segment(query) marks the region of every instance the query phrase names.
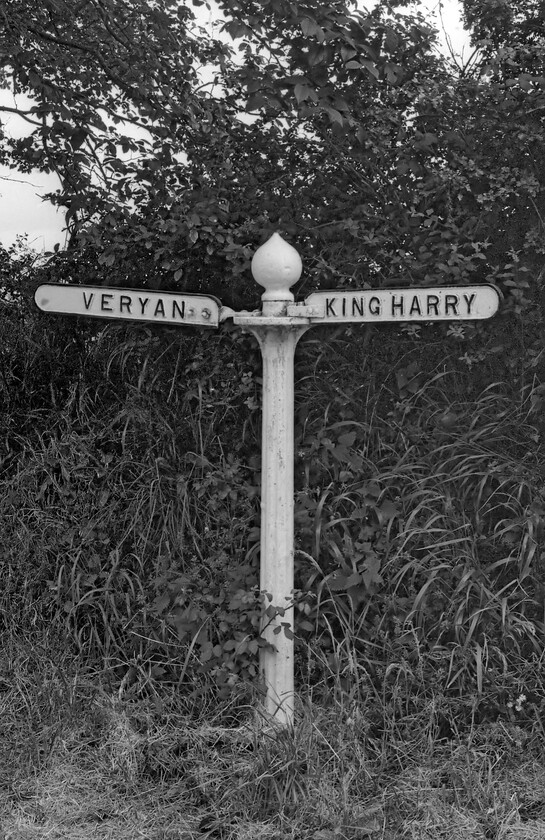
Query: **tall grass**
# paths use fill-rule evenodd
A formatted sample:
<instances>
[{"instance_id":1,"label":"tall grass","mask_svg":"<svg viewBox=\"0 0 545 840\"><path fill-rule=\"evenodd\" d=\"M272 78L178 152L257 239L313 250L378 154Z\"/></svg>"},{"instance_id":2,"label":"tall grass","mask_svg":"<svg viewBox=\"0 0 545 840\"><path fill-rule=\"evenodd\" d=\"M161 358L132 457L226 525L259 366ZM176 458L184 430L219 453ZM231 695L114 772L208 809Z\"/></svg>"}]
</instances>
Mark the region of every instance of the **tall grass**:
<instances>
[{"instance_id":1,"label":"tall grass","mask_svg":"<svg viewBox=\"0 0 545 840\"><path fill-rule=\"evenodd\" d=\"M369 391L359 403L359 412L337 397L301 426L298 506L299 584L307 596L314 622L311 634L305 634L322 665L312 664L315 681L330 668L354 697L366 698L371 690L381 706L398 696L410 704L415 697L428 703L438 690L446 698L457 697L467 720L475 713L493 719L504 713L520 681L514 677L522 661L533 662L537 693L541 696L541 681L537 679L544 641L543 552L544 471L542 466L536 380L517 394L506 393L505 382L489 385L470 399L453 401L448 372L415 378L415 382L381 401ZM532 709L538 718L541 698Z\"/></svg>"}]
</instances>

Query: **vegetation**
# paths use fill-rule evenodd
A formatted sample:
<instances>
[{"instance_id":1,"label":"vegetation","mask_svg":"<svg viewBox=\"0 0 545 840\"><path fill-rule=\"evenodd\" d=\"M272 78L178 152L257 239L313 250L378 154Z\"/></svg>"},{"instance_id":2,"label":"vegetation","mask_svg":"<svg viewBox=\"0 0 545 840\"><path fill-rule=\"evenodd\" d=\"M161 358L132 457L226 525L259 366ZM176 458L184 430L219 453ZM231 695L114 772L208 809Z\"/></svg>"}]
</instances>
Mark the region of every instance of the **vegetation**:
<instances>
[{"instance_id":1,"label":"vegetation","mask_svg":"<svg viewBox=\"0 0 545 840\"><path fill-rule=\"evenodd\" d=\"M24 0L15 0L0 12L7 31L3 84L30 95L31 134L19 142L0 137L2 160L22 169L53 169L62 181L54 200L67 209L70 247L39 260L22 245L1 252L1 414L0 573L2 807L7 837L176 837L437 838L535 838L543 836L544 589L543 354L543 46L532 2L491 17L493 3L466 4L478 50L462 68L439 55L416 3L402 15L393 2L362 13L341 4L225 3L223 26L232 43L199 30L190 7L171 2L44 0L37 18ZM219 332L93 323L43 315L31 301L38 282L66 282L203 291L241 309L259 302L247 268L252 251L277 228L304 254L305 272L298 290L495 282L505 295L500 315L486 323L312 329L300 342L297 363L296 451L296 643L299 704L294 732L276 732L259 718L257 662L262 605L258 584L260 452L260 357L252 338L225 324Z\"/></svg>"}]
</instances>

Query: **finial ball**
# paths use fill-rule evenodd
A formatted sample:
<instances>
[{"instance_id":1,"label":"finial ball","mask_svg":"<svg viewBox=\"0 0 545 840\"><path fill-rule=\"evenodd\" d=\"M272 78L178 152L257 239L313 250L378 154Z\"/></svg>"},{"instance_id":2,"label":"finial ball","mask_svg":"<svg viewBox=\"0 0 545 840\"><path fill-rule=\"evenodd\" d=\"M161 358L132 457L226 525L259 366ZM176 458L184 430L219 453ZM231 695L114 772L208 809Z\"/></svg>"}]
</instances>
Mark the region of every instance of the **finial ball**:
<instances>
[{"instance_id":1,"label":"finial ball","mask_svg":"<svg viewBox=\"0 0 545 840\"><path fill-rule=\"evenodd\" d=\"M296 283L302 272L302 262L299 253L277 233L274 233L255 253L252 259L251 268L253 276L257 283L266 289L261 300L286 300L293 301L293 294L289 291L290 287Z\"/></svg>"}]
</instances>

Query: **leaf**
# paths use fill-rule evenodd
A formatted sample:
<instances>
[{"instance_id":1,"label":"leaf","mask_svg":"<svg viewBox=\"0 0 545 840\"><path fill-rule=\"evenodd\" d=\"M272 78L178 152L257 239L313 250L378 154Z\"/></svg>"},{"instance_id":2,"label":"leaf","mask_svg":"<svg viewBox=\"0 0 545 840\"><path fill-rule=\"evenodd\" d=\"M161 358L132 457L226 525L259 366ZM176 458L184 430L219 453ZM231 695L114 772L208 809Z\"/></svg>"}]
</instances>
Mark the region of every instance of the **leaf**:
<instances>
[{"instance_id":1,"label":"leaf","mask_svg":"<svg viewBox=\"0 0 545 840\"><path fill-rule=\"evenodd\" d=\"M71 133L69 142L73 149L75 150L79 149L84 142L87 136L87 130L81 128Z\"/></svg>"},{"instance_id":2,"label":"leaf","mask_svg":"<svg viewBox=\"0 0 545 840\"><path fill-rule=\"evenodd\" d=\"M362 575L358 573L353 573L346 578L345 583L345 587L348 589L352 587L356 586L361 583L362 579Z\"/></svg>"},{"instance_id":3,"label":"leaf","mask_svg":"<svg viewBox=\"0 0 545 840\"><path fill-rule=\"evenodd\" d=\"M379 512L382 519L387 521L393 518L399 514L399 510L395 503L390 501L386 500L377 508L377 512Z\"/></svg>"},{"instance_id":4,"label":"leaf","mask_svg":"<svg viewBox=\"0 0 545 840\"><path fill-rule=\"evenodd\" d=\"M360 65L369 71L369 72L375 79L379 79L379 72L374 62L367 59L361 59Z\"/></svg>"},{"instance_id":5,"label":"leaf","mask_svg":"<svg viewBox=\"0 0 545 840\"><path fill-rule=\"evenodd\" d=\"M399 65L388 62L384 63L384 70L387 80L389 84L397 84L400 80L402 78L403 72L402 68Z\"/></svg>"},{"instance_id":6,"label":"leaf","mask_svg":"<svg viewBox=\"0 0 545 840\"><path fill-rule=\"evenodd\" d=\"M342 60L346 63L353 59L357 54L357 50L351 47L341 46L341 54ZM359 62L358 65L359 67Z\"/></svg>"},{"instance_id":7,"label":"leaf","mask_svg":"<svg viewBox=\"0 0 545 840\"><path fill-rule=\"evenodd\" d=\"M297 621L298 627L301 631L311 632L314 630L315 626L313 623L305 619L301 620Z\"/></svg>"},{"instance_id":8,"label":"leaf","mask_svg":"<svg viewBox=\"0 0 545 840\"><path fill-rule=\"evenodd\" d=\"M385 34L384 45L386 49L390 52L397 50L400 44L400 38L396 32L394 31L392 27L388 26L385 30Z\"/></svg>"},{"instance_id":9,"label":"leaf","mask_svg":"<svg viewBox=\"0 0 545 840\"><path fill-rule=\"evenodd\" d=\"M315 67L319 64L323 62L327 55L327 51L325 47L318 44L314 44L309 51L307 60L310 67Z\"/></svg>"},{"instance_id":10,"label":"leaf","mask_svg":"<svg viewBox=\"0 0 545 840\"><path fill-rule=\"evenodd\" d=\"M295 637L293 632L289 623L283 622L282 624L282 628L284 631L284 635L290 640L294 640Z\"/></svg>"},{"instance_id":11,"label":"leaf","mask_svg":"<svg viewBox=\"0 0 545 840\"><path fill-rule=\"evenodd\" d=\"M270 98L262 92L256 92L249 97L246 104L246 110L250 112L257 111L269 105Z\"/></svg>"},{"instance_id":12,"label":"leaf","mask_svg":"<svg viewBox=\"0 0 545 840\"><path fill-rule=\"evenodd\" d=\"M227 31L233 40L240 39L251 35L251 30L249 30L248 26L242 22L237 20L232 20L225 23L222 27L222 31Z\"/></svg>"},{"instance_id":13,"label":"leaf","mask_svg":"<svg viewBox=\"0 0 545 840\"><path fill-rule=\"evenodd\" d=\"M362 582L362 576L358 573L352 573L348 574L341 572L337 572L328 582L329 586L332 591L344 591L351 586L355 586Z\"/></svg>"},{"instance_id":14,"label":"leaf","mask_svg":"<svg viewBox=\"0 0 545 840\"><path fill-rule=\"evenodd\" d=\"M307 38L313 35L316 26L316 22L309 18L303 18L300 23L300 27L303 33Z\"/></svg>"},{"instance_id":15,"label":"leaf","mask_svg":"<svg viewBox=\"0 0 545 840\"><path fill-rule=\"evenodd\" d=\"M300 104L310 98L314 101L317 101L317 96L314 90L310 87L301 83L297 83L294 88L294 94L298 104Z\"/></svg>"},{"instance_id":16,"label":"leaf","mask_svg":"<svg viewBox=\"0 0 545 840\"><path fill-rule=\"evenodd\" d=\"M375 584L381 584L383 580L379 572L381 564L380 558L375 552L371 556L367 556L362 574L363 581L368 589L372 589Z\"/></svg>"},{"instance_id":17,"label":"leaf","mask_svg":"<svg viewBox=\"0 0 545 840\"><path fill-rule=\"evenodd\" d=\"M339 111L334 108L330 106L324 105L323 109L328 115L332 123L342 126L344 125L344 119L342 115Z\"/></svg>"},{"instance_id":18,"label":"leaf","mask_svg":"<svg viewBox=\"0 0 545 840\"><path fill-rule=\"evenodd\" d=\"M308 18L303 18L300 24L301 29L305 37L311 37L316 39L321 44L325 39L325 33L317 22L307 17Z\"/></svg>"},{"instance_id":19,"label":"leaf","mask_svg":"<svg viewBox=\"0 0 545 840\"><path fill-rule=\"evenodd\" d=\"M42 86L43 82L41 77L32 69L28 73L28 78L31 86L35 88Z\"/></svg>"},{"instance_id":20,"label":"leaf","mask_svg":"<svg viewBox=\"0 0 545 840\"><path fill-rule=\"evenodd\" d=\"M274 111L280 111L284 106L281 100L277 97L271 94L264 92L259 92L249 97L246 106L246 110L250 112L262 109L270 109Z\"/></svg>"}]
</instances>

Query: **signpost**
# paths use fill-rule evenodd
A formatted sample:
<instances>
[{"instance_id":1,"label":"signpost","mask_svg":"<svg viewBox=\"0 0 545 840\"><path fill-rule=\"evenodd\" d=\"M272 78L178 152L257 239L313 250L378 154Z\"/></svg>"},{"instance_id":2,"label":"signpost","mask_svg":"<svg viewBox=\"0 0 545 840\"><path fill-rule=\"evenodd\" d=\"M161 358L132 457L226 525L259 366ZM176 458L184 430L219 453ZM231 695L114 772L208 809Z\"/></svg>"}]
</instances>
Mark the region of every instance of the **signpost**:
<instances>
[{"instance_id":1,"label":"signpost","mask_svg":"<svg viewBox=\"0 0 545 840\"><path fill-rule=\"evenodd\" d=\"M252 267L253 278L264 288L261 312L237 312L222 306L216 298L204 295L166 293L113 288L60 285L41 285L36 291L35 302L42 311L120 320L149 321L165 325L218 327L220 322L228 318L254 335L259 342L263 363L261 528L260 589L272 598L272 605L286 611L283 615L263 619L262 634L271 646L261 649L260 669L266 692L264 706L266 714L281 725L291 725L294 712L293 609L291 605L294 571L294 353L299 339L311 326L320 324L357 323L457 321L490 318L498 311L502 293L493 285L451 287L317 291L308 296L303 303L295 303L291 288L300 276L303 266L298 252L276 233L253 254Z\"/></svg>"}]
</instances>

